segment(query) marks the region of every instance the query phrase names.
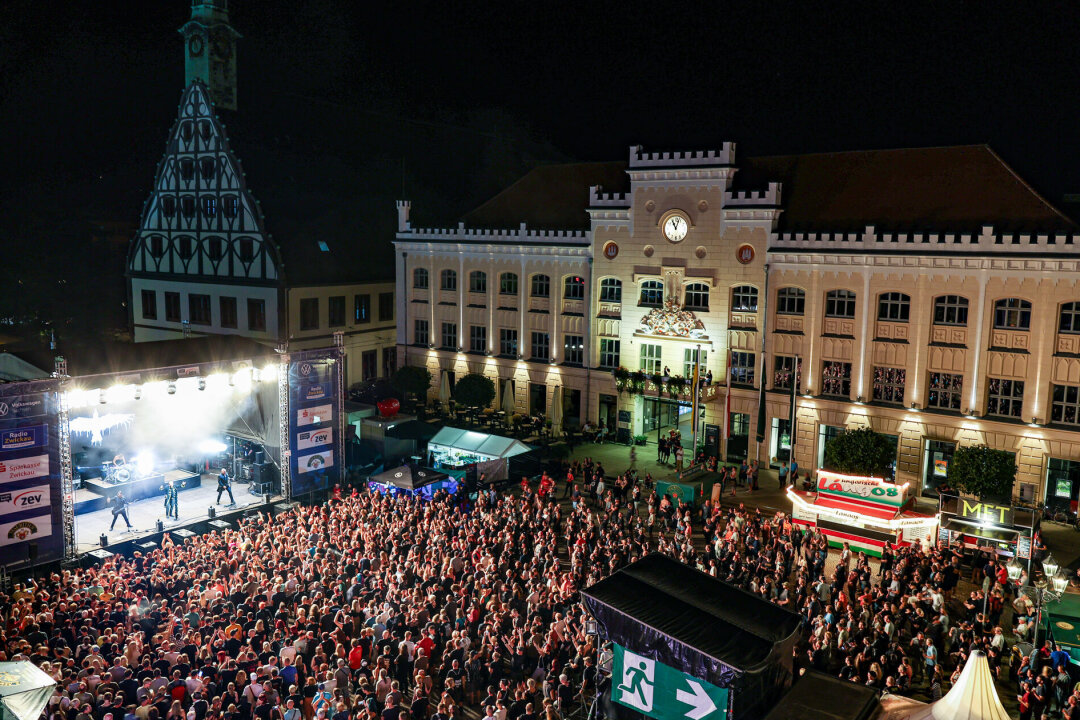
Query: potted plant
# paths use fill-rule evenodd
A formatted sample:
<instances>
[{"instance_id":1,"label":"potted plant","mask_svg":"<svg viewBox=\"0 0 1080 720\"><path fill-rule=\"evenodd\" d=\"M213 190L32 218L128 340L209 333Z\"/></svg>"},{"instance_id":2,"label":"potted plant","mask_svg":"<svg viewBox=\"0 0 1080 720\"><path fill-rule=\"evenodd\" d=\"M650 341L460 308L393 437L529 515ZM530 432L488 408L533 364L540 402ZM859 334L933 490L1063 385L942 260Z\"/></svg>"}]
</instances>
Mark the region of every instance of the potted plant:
<instances>
[{"instance_id":1,"label":"potted plant","mask_svg":"<svg viewBox=\"0 0 1080 720\"><path fill-rule=\"evenodd\" d=\"M621 366L614 369L612 373L615 380L617 391L621 393L628 389L628 385L630 373L626 368Z\"/></svg>"},{"instance_id":2,"label":"potted plant","mask_svg":"<svg viewBox=\"0 0 1080 720\"><path fill-rule=\"evenodd\" d=\"M663 377L658 371L650 376L650 381L657 393L662 392L664 385Z\"/></svg>"},{"instance_id":3,"label":"potted plant","mask_svg":"<svg viewBox=\"0 0 1080 720\"><path fill-rule=\"evenodd\" d=\"M632 373L630 382L631 388L631 392L638 394L643 394L646 380L646 374L642 371L639 370Z\"/></svg>"},{"instance_id":4,"label":"potted plant","mask_svg":"<svg viewBox=\"0 0 1080 720\"><path fill-rule=\"evenodd\" d=\"M647 436L643 434L639 434L634 436L633 440L635 445L640 446L644 446L647 441Z\"/></svg>"},{"instance_id":5,"label":"potted plant","mask_svg":"<svg viewBox=\"0 0 1080 720\"><path fill-rule=\"evenodd\" d=\"M668 384L668 390L671 397L674 398L685 393L686 387L686 382L685 378L678 376L674 376L669 379Z\"/></svg>"}]
</instances>

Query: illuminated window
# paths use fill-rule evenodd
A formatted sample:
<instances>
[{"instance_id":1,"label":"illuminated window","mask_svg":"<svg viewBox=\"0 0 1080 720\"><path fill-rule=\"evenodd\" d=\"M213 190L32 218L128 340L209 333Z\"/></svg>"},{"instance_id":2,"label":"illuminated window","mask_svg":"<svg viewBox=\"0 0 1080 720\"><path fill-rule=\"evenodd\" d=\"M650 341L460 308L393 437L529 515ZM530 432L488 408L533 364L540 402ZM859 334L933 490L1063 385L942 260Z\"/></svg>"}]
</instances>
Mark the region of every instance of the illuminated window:
<instances>
[{"instance_id":1,"label":"illuminated window","mask_svg":"<svg viewBox=\"0 0 1080 720\"><path fill-rule=\"evenodd\" d=\"M932 408L951 410L961 410L961 396L963 387L962 374L935 373L929 374L929 388L927 405Z\"/></svg>"},{"instance_id":2,"label":"illuminated window","mask_svg":"<svg viewBox=\"0 0 1080 720\"><path fill-rule=\"evenodd\" d=\"M906 370L902 368L874 367L872 396L873 400L886 403L903 404L906 382Z\"/></svg>"},{"instance_id":3,"label":"illuminated window","mask_svg":"<svg viewBox=\"0 0 1080 720\"><path fill-rule=\"evenodd\" d=\"M1021 418L1025 382L1016 380L991 378L988 381L988 394L987 415Z\"/></svg>"}]
</instances>

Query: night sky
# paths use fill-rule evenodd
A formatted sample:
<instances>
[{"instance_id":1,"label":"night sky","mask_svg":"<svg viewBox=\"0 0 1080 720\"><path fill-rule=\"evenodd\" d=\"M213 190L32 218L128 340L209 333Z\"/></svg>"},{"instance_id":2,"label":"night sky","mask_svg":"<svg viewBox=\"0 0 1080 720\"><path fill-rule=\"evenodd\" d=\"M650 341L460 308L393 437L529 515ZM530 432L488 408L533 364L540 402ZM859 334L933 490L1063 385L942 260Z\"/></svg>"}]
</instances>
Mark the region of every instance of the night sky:
<instances>
[{"instance_id":1,"label":"night sky","mask_svg":"<svg viewBox=\"0 0 1080 720\"><path fill-rule=\"evenodd\" d=\"M538 161L624 159L631 143L658 149L702 149L735 140L742 156L987 142L1029 182L1060 206L1063 193L1080 193L1080 5L982 2L866 3L858 13L829 9L828 3L481 3L355 3L325 0L231 0L232 23L244 36L238 44L239 127L270 123L275 143L292 128L327 154L368 159L403 155L401 136L391 141L381 127L422 134L430 145L445 138L497 137L520 154L438 207L452 219ZM0 6L0 86L2 180L0 233L49 248L51 224L82 216L137 222L185 80L179 28L190 14L186 0L145 0L131 4L8 0ZM414 156L408 183L453 195L455 163L436 157L424 169ZM232 139L246 164L261 146L252 133ZM455 140L442 143L452 155Z\"/></svg>"}]
</instances>

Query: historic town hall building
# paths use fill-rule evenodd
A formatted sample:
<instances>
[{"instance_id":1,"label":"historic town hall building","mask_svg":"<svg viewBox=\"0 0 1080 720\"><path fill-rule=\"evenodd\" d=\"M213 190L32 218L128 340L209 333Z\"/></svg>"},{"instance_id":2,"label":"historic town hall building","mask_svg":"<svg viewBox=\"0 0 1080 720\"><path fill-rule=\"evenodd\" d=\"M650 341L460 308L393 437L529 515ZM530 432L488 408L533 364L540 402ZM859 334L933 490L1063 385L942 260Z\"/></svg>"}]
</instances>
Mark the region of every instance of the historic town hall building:
<instances>
[{"instance_id":1,"label":"historic town hall building","mask_svg":"<svg viewBox=\"0 0 1080 720\"><path fill-rule=\"evenodd\" d=\"M551 413L551 401L559 400L565 424L600 421L626 438L680 426L688 445L692 427L690 390L657 393L652 376L692 376L695 362L712 383L703 390L698 434L730 457L784 458L791 447L802 468L820 467L825 441L844 428L867 425L896 439L896 479L930 495L947 476L950 457L959 445L984 443L1016 454L1019 496L1062 504L1076 500L1080 486L1080 245L1075 224L1038 195L988 147L976 146L737 159L733 143L705 152L652 153L631 147L628 162L541 166L451 228L414 228L408 202L398 203L397 266L398 362L427 365L437 377L480 371L497 381L502 407L509 391L518 413ZM754 440L760 392L764 392L767 428L762 444ZM789 423L792 382L798 382L794 430Z\"/></svg>"}]
</instances>

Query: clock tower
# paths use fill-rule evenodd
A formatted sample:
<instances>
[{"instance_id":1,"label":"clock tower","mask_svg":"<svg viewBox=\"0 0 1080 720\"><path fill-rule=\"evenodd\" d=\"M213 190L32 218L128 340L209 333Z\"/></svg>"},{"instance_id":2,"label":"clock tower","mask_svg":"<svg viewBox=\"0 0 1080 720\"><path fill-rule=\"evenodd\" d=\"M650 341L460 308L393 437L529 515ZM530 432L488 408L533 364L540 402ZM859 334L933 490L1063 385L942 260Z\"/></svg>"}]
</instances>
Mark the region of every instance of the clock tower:
<instances>
[{"instance_id":1,"label":"clock tower","mask_svg":"<svg viewBox=\"0 0 1080 720\"><path fill-rule=\"evenodd\" d=\"M185 52L186 85L190 85L193 80L200 80L209 88L211 99L217 109L237 110L236 77L236 39L241 36L229 25L228 0L192 0L190 20L178 30L184 38Z\"/></svg>"}]
</instances>

